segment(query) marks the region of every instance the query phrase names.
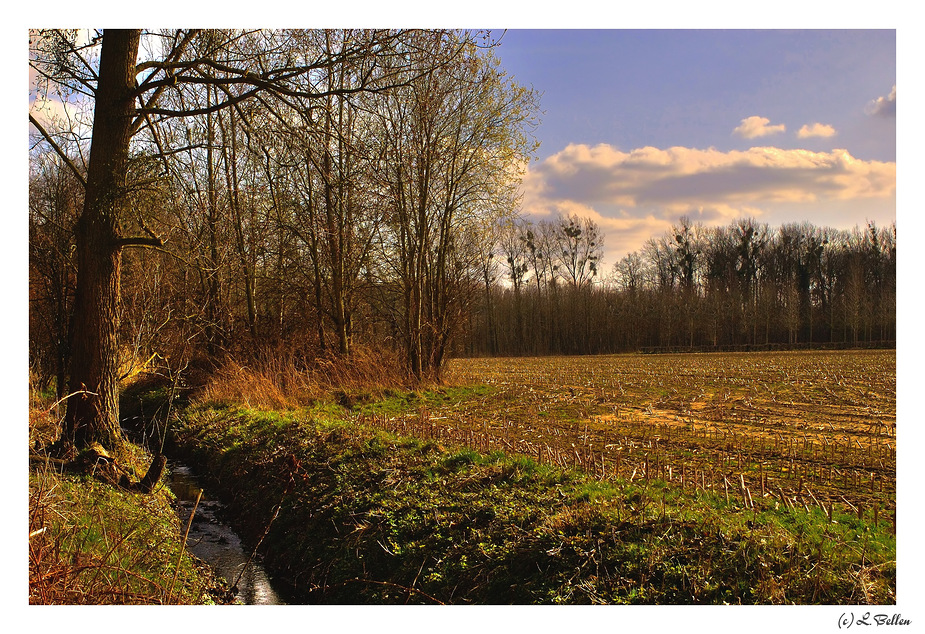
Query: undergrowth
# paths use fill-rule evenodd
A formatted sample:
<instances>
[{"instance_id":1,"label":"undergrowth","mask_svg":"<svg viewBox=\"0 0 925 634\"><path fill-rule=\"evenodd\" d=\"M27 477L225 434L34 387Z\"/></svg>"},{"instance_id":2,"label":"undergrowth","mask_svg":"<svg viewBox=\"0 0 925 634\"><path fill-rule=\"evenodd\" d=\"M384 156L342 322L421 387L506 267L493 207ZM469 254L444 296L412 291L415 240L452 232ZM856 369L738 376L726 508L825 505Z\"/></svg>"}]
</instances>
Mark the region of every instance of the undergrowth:
<instances>
[{"instance_id":1,"label":"undergrowth","mask_svg":"<svg viewBox=\"0 0 925 634\"><path fill-rule=\"evenodd\" d=\"M221 589L208 568L190 558L182 548L182 530L166 489L151 495L129 492L100 481L93 476L58 473L50 463L31 470L29 481L29 602L35 604L189 604L214 603L221 595Z\"/></svg>"},{"instance_id":2,"label":"undergrowth","mask_svg":"<svg viewBox=\"0 0 925 634\"><path fill-rule=\"evenodd\" d=\"M412 381L396 356L386 350L356 346L348 359L331 354L320 354L309 359L304 359L282 350L268 352L246 363L231 357L227 358L198 389L198 398L212 402L238 403L248 407L267 409L279 409L299 407L321 400L329 400L332 395L344 405L372 400L390 391L393 387L410 385Z\"/></svg>"},{"instance_id":3,"label":"undergrowth","mask_svg":"<svg viewBox=\"0 0 925 634\"><path fill-rule=\"evenodd\" d=\"M265 562L276 578L289 585L295 603L465 603L488 604L627 603L644 604L758 604L895 603L895 538L885 527L841 515L831 524L822 512L765 508L744 510L709 492L683 493L663 482L602 482L586 475L495 452L487 454L391 434L348 423L342 410L327 404L280 412L201 404L186 409L171 438L182 457L211 478L210 488L230 503L231 512L242 519L238 528L256 542L264 533Z\"/></svg>"}]
</instances>

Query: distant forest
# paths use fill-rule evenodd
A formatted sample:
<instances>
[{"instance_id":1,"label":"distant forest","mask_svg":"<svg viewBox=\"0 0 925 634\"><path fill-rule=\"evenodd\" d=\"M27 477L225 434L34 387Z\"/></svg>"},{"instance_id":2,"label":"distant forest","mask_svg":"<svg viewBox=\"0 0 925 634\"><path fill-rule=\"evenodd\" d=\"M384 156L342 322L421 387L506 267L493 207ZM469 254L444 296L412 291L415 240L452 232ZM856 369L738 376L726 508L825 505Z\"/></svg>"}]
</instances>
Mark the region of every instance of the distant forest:
<instances>
[{"instance_id":1,"label":"distant forest","mask_svg":"<svg viewBox=\"0 0 925 634\"><path fill-rule=\"evenodd\" d=\"M879 228L874 223L848 231L802 223L771 227L746 217L727 226L705 227L684 218L663 235L650 238L640 250L626 255L608 271L599 271L604 240L594 222L573 217L535 223L520 220L503 231L497 243L497 261L486 269L484 294L471 314L463 353L497 355L587 354L671 350L725 350L785 347L896 345L896 225Z\"/></svg>"},{"instance_id":2,"label":"distant forest","mask_svg":"<svg viewBox=\"0 0 925 634\"><path fill-rule=\"evenodd\" d=\"M649 239L644 246L602 271L603 235L594 221L574 216L534 222L524 219L502 222L476 236L457 236L480 248L469 252L483 257L454 262L454 283L442 300L446 302L447 354L459 356L581 354L674 350L720 350L783 347L896 345L896 227L868 226L847 231L800 223L773 228L746 218L722 227L706 227L683 220L663 235ZM311 358L340 350L326 269L295 251L279 250L296 232L267 215L262 227L273 239L240 257L241 238L232 231L216 248L224 265L208 275L185 259L149 250L127 250L123 266L123 370L127 372L154 352L218 358L228 355L243 359L281 353ZM67 264L71 235L64 224L44 222L32 224L30 339L33 368L46 384L67 366L67 349L58 333L66 332L74 272ZM402 356L397 287L360 266L344 313L350 345ZM33 204L63 204L69 189L34 187L52 198L33 196ZM243 270L252 270L250 287L243 278Z\"/></svg>"}]
</instances>

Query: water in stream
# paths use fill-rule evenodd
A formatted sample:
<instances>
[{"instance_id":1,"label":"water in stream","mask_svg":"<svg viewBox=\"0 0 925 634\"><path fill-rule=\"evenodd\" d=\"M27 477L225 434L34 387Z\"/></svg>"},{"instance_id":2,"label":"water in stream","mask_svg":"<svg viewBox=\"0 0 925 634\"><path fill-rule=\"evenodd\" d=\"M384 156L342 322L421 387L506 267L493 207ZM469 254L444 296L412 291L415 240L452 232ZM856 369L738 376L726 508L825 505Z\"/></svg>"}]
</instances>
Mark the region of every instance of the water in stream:
<instances>
[{"instance_id":1,"label":"water in stream","mask_svg":"<svg viewBox=\"0 0 925 634\"><path fill-rule=\"evenodd\" d=\"M257 556L248 564L250 550L244 547L238 535L227 525L220 520L221 503L211 499L203 492L187 538L187 550L211 566L217 574L225 578L230 586L237 581L238 599L247 604L282 604L281 600L272 587L269 579ZM185 465L171 463L169 481L171 489L177 497L179 515L184 531L200 489L195 477Z\"/></svg>"}]
</instances>

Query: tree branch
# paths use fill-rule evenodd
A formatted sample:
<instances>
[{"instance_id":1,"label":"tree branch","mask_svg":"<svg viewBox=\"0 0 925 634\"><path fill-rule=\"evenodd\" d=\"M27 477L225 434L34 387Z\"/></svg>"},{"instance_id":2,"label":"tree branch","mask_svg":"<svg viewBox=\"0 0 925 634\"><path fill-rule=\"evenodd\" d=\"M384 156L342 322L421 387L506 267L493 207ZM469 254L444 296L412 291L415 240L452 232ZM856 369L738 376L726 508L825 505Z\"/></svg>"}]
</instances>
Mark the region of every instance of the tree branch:
<instances>
[{"instance_id":1,"label":"tree branch","mask_svg":"<svg viewBox=\"0 0 925 634\"><path fill-rule=\"evenodd\" d=\"M130 247L141 247L156 248L163 247L163 241L157 237L145 237L137 236L135 237L131 237L121 238L114 241L115 247L120 249Z\"/></svg>"},{"instance_id":2,"label":"tree branch","mask_svg":"<svg viewBox=\"0 0 925 634\"><path fill-rule=\"evenodd\" d=\"M142 222L142 228L149 237L136 236L117 239L115 243L116 248L137 247L160 248L164 246L164 241L151 230L147 225Z\"/></svg>"},{"instance_id":3,"label":"tree branch","mask_svg":"<svg viewBox=\"0 0 925 634\"><path fill-rule=\"evenodd\" d=\"M156 102L164 90L170 86L176 85L176 76L168 76L165 82L153 82L153 79L157 72L156 70L149 77L142 81L140 85L136 85L136 96L140 100L144 93L154 87L154 92L150 95L146 104L142 104L141 111L143 114L134 120L132 126L133 135L140 127L143 121L147 121L150 126L150 121L147 114L145 114L145 108ZM170 55L169 60L175 60L179 58L187 48L192 40L201 30L196 29L187 32L182 41L173 50ZM136 75L141 72L142 64L136 67ZM155 87L150 84L160 84Z\"/></svg>"},{"instance_id":4,"label":"tree branch","mask_svg":"<svg viewBox=\"0 0 925 634\"><path fill-rule=\"evenodd\" d=\"M57 144L51 136L31 114L29 114L29 121L40 133L46 140L52 148L62 159L75 175L81 185L85 188L87 183L84 176L73 162Z\"/></svg>"}]
</instances>

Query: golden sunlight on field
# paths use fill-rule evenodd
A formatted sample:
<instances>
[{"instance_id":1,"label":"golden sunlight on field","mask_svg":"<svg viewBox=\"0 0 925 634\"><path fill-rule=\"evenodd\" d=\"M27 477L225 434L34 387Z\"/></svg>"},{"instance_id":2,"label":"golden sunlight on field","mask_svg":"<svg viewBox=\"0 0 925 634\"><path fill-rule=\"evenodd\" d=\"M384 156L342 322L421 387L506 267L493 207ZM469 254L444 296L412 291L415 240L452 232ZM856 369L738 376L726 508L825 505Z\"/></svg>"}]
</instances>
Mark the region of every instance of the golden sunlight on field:
<instances>
[{"instance_id":1,"label":"golden sunlight on field","mask_svg":"<svg viewBox=\"0 0 925 634\"><path fill-rule=\"evenodd\" d=\"M486 450L497 449L527 455L544 462L579 468L604 478L663 479L690 491L713 490L752 506L756 497L771 497L783 505L818 506L831 513L832 503L856 513L875 512L895 507L895 455L896 387L895 351L808 352L477 359L454 359L447 377L454 390L483 384L464 398L425 399L416 413L381 418L378 425L422 433L447 444L463 444Z\"/></svg>"}]
</instances>

